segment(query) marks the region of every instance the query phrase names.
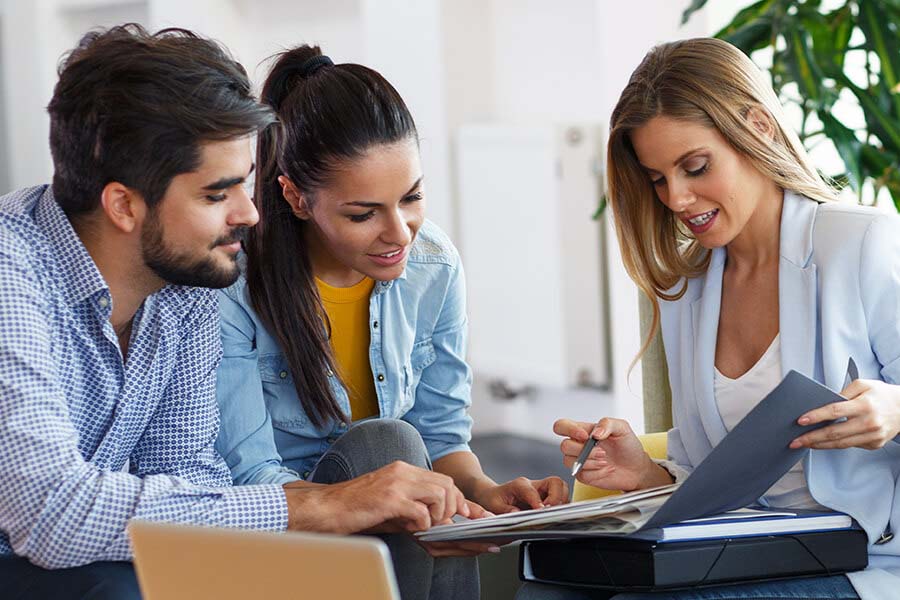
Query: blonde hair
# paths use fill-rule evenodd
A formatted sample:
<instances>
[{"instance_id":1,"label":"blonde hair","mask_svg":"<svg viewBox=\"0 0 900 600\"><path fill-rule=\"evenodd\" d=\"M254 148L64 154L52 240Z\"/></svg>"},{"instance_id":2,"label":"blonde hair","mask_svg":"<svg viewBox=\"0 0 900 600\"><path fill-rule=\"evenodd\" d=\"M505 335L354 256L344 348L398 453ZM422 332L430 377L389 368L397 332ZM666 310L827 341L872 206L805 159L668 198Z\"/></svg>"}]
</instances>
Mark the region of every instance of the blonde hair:
<instances>
[{"instance_id":1,"label":"blonde hair","mask_svg":"<svg viewBox=\"0 0 900 600\"><path fill-rule=\"evenodd\" d=\"M680 299L686 291L687 279L702 275L708 267L710 252L699 245L674 214L659 201L649 179L637 158L630 140L630 133L658 116L696 123L715 129L760 172L780 187L819 201L835 201L836 193L822 178L812 164L796 133L787 125L780 102L760 69L742 52L727 42L712 38L698 38L662 44L651 49L632 74L612 114L608 147L608 197L613 211L617 235L626 271L652 303L653 315L650 331L632 365L643 355L658 330L660 317L659 299L670 301ZM774 129L774 139L759 131L747 117L750 110L761 110L769 117ZM684 283L679 289L671 291L680 280Z\"/></svg>"}]
</instances>

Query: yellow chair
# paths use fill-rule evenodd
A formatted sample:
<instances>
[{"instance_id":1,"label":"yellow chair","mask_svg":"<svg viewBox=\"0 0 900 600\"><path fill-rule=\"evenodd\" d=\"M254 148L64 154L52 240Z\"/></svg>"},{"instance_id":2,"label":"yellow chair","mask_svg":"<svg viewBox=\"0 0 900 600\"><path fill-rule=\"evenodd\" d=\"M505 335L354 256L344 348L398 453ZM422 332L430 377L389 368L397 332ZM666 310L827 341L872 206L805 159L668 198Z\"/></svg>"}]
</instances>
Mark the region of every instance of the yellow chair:
<instances>
[{"instance_id":1,"label":"yellow chair","mask_svg":"<svg viewBox=\"0 0 900 600\"><path fill-rule=\"evenodd\" d=\"M655 459L665 459L667 456L667 436L666 432L658 432L639 436L640 440L648 454ZM607 490L587 485L580 482L576 481L574 485L573 496L573 501L593 499L616 494L622 493L614 490Z\"/></svg>"}]
</instances>

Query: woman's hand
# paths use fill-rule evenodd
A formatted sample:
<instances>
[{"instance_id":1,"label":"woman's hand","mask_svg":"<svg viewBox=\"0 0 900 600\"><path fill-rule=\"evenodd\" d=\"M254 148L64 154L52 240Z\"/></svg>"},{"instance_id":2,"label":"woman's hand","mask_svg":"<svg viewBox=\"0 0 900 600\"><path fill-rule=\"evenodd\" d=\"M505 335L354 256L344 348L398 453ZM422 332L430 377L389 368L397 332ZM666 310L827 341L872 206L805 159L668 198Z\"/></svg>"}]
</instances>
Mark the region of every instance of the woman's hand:
<instances>
[{"instance_id":1,"label":"woman's hand","mask_svg":"<svg viewBox=\"0 0 900 600\"><path fill-rule=\"evenodd\" d=\"M554 423L554 432L567 438L560 444L566 467L571 469L586 443L591 436L599 440L577 475L578 480L589 485L606 489L629 491L672 483L672 477L651 459L626 421L612 418L603 418L597 424L561 419Z\"/></svg>"},{"instance_id":2,"label":"woman's hand","mask_svg":"<svg viewBox=\"0 0 900 600\"><path fill-rule=\"evenodd\" d=\"M804 414L797 421L799 425L804 426L840 419L847 419L807 433L793 440L789 447L794 449L804 447L816 449L836 449L856 447L872 450L881 448L900 433L900 386L889 384L882 381L857 379L850 383L840 394L848 400L829 404Z\"/></svg>"},{"instance_id":3,"label":"woman's hand","mask_svg":"<svg viewBox=\"0 0 900 600\"><path fill-rule=\"evenodd\" d=\"M499 514L526 509L534 509L561 504L568 502L568 486L561 478L553 476L538 480L531 480L524 477L520 477L502 484L486 486L478 491L475 497L484 508L494 513Z\"/></svg>"}]
</instances>

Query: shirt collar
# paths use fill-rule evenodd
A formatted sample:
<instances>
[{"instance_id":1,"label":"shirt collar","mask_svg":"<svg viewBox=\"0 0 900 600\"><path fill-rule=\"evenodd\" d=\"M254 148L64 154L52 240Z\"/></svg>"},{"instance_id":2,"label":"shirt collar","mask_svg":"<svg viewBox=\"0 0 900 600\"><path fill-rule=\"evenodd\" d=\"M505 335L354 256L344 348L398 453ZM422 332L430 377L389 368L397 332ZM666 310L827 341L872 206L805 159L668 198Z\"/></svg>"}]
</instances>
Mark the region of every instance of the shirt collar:
<instances>
[{"instance_id":1,"label":"shirt collar","mask_svg":"<svg viewBox=\"0 0 900 600\"><path fill-rule=\"evenodd\" d=\"M56 262L60 271L60 279L65 282L64 292L69 302L76 304L101 292L108 294L108 286L99 270L65 214L56 201L51 187L47 186L38 202L35 212L35 221L39 229L48 239L53 252L57 258Z\"/></svg>"}]
</instances>

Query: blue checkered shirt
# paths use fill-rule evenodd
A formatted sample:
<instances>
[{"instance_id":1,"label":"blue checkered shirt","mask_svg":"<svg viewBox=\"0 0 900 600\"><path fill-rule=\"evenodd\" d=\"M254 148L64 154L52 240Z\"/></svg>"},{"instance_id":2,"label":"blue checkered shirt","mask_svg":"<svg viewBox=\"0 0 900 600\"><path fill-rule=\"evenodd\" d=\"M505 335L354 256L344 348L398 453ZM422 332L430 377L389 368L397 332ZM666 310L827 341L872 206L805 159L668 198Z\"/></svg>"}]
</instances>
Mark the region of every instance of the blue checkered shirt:
<instances>
[{"instance_id":1,"label":"blue checkered shirt","mask_svg":"<svg viewBox=\"0 0 900 600\"><path fill-rule=\"evenodd\" d=\"M45 568L64 568L96 561L125 560L132 558L125 527L130 519L138 519L283 531L287 523L286 499L280 485L232 486L229 469L213 447L219 424L215 392L216 369L221 355L216 296L211 290L170 286L147 298L135 316L125 364L109 318L112 310L109 288L47 186L40 186L0 197L0 555L16 553Z\"/></svg>"}]
</instances>

